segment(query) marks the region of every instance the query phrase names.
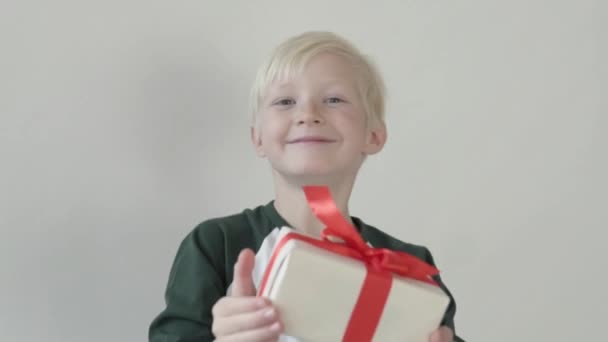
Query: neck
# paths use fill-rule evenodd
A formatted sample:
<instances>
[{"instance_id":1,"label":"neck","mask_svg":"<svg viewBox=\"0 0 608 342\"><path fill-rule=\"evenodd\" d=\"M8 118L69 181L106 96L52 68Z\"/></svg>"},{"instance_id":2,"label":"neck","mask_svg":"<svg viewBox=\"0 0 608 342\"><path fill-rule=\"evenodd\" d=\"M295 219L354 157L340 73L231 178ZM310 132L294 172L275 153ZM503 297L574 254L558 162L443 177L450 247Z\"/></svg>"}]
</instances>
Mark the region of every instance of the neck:
<instances>
[{"instance_id":1,"label":"neck","mask_svg":"<svg viewBox=\"0 0 608 342\"><path fill-rule=\"evenodd\" d=\"M291 227L299 231L315 236L319 236L325 225L317 219L308 204L302 188L305 185L323 185L328 186L331 192L333 199L341 213L348 221L352 223L349 212L348 205L354 182L354 176L348 177L343 177L330 182L320 182L313 179L301 180L289 180L275 172L274 182L275 190L275 207L279 214L289 223Z\"/></svg>"}]
</instances>

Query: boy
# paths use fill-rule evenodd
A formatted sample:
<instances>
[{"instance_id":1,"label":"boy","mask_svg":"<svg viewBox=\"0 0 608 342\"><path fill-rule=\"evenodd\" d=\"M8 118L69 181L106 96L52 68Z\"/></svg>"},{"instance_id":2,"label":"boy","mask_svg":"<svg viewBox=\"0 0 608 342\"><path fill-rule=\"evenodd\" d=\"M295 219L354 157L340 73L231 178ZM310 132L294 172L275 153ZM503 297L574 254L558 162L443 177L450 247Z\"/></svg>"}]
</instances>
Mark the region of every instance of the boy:
<instances>
[{"instance_id":1,"label":"boy","mask_svg":"<svg viewBox=\"0 0 608 342\"><path fill-rule=\"evenodd\" d=\"M290 39L278 46L265 65L260 68L251 93L252 118L251 139L257 153L271 163L276 198L266 204L231 216L207 220L194 229L181 243L171 270L165 297L167 306L153 321L149 330L149 340L153 342L254 341L297 341L292 337L283 335L280 314L267 299L255 296L279 227L286 226L318 237L324 227L310 210L302 190L303 185L327 185L340 211L357 229L363 238L376 248L388 248L412 254L429 263L434 262L427 248L402 242L349 215L348 202L358 172L366 156L381 152L387 136L384 120L384 87L382 79L371 63L343 38L329 32L308 32ZM438 276L437 280L452 299L441 326L428 341L447 342L454 339L455 301Z\"/></svg>"}]
</instances>

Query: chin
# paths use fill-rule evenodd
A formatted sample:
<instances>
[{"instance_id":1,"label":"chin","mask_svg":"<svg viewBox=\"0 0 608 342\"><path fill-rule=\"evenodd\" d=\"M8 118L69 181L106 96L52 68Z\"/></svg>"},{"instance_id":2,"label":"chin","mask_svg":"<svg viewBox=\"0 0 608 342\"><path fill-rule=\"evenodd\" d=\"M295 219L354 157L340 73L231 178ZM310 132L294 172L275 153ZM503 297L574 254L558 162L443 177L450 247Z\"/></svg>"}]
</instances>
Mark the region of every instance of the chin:
<instances>
[{"instance_id":1,"label":"chin","mask_svg":"<svg viewBox=\"0 0 608 342\"><path fill-rule=\"evenodd\" d=\"M306 175L313 176L317 176L328 175L336 172L337 170L336 165L330 165L323 163L319 163L315 164L311 163L306 164L308 165L295 165L288 167L286 171L291 174L295 175L308 176Z\"/></svg>"}]
</instances>

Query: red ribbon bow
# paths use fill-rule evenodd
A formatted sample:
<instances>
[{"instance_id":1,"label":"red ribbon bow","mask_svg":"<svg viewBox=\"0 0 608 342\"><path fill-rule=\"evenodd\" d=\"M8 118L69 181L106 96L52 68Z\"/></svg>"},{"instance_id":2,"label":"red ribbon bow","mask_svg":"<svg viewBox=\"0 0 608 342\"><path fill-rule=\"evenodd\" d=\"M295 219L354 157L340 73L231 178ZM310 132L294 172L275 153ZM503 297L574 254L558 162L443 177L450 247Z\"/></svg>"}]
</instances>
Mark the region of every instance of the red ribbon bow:
<instances>
[{"instance_id":1,"label":"red ribbon bow","mask_svg":"<svg viewBox=\"0 0 608 342\"><path fill-rule=\"evenodd\" d=\"M327 241L331 241L331 237L336 237L344 241L345 245L353 250L350 256L362 260L374 271L380 273L384 273L388 272L438 286L438 284L431 277L440 273L436 268L409 254L382 248L373 248L367 245L353 226L341 214L334 201L328 188L321 186L305 186L303 189L310 207L319 220L327 226L322 232L323 239Z\"/></svg>"}]
</instances>

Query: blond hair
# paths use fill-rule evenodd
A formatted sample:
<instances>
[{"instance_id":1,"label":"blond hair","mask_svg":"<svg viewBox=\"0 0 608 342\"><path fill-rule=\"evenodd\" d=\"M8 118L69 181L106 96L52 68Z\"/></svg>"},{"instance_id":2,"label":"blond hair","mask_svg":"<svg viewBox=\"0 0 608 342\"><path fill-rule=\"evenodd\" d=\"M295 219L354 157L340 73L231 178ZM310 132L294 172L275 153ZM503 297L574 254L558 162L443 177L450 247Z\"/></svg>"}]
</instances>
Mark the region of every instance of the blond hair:
<instances>
[{"instance_id":1,"label":"blond hair","mask_svg":"<svg viewBox=\"0 0 608 342\"><path fill-rule=\"evenodd\" d=\"M329 53L344 57L349 61L358 75L358 89L365 111L367 123L373 126L384 122L385 114L385 87L384 82L378 70L371 60L360 52L355 46L344 38L332 32L320 31L310 31L290 38L276 47L265 62L259 68L250 93L250 112L253 125L255 124L257 115L260 110L262 100L269 85L275 80L288 78L294 73L300 72L309 60L321 53Z\"/></svg>"}]
</instances>

